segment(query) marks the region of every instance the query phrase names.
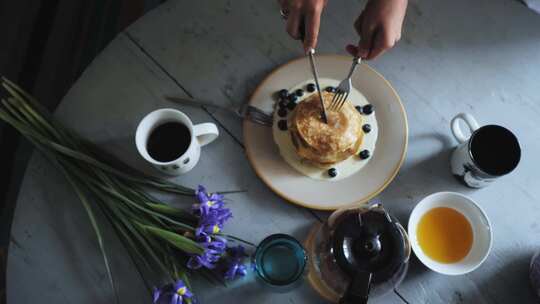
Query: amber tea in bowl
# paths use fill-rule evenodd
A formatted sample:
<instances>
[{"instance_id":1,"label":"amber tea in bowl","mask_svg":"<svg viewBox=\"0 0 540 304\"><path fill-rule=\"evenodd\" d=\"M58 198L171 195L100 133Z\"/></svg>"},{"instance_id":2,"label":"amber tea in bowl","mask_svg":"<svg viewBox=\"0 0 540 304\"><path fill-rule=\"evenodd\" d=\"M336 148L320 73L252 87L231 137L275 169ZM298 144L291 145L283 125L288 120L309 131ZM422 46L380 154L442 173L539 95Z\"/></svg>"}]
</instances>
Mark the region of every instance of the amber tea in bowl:
<instances>
[{"instance_id":1,"label":"amber tea in bowl","mask_svg":"<svg viewBox=\"0 0 540 304\"><path fill-rule=\"evenodd\" d=\"M436 261L442 263L453 263L458 262L466 257L472 247L473 239L473 233L471 225L465 216L455 209L447 207L436 207L426 212L421 218L418 224L417 231L417 239L420 246L423 251L427 256Z\"/></svg>"},{"instance_id":2,"label":"amber tea in bowl","mask_svg":"<svg viewBox=\"0 0 540 304\"><path fill-rule=\"evenodd\" d=\"M479 206L469 198L461 194L452 192L439 192L424 198L414 209L409 219L408 230L412 248L419 260L430 269L443 274L452 275L458 275L467 273L477 268L487 257L491 247L492 237L491 227L488 218Z\"/></svg>"}]
</instances>

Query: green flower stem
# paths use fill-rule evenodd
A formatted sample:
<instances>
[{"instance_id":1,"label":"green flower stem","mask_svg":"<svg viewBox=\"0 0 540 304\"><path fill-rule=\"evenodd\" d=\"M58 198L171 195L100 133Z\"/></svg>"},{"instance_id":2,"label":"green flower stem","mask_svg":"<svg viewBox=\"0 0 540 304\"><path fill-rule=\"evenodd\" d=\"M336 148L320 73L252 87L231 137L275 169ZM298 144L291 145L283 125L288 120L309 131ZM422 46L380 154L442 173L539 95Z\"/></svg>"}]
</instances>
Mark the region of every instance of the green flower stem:
<instances>
[{"instance_id":1,"label":"green flower stem","mask_svg":"<svg viewBox=\"0 0 540 304\"><path fill-rule=\"evenodd\" d=\"M70 174L61 166L59 166L70 183L74 189L85 209L88 215L91 222L93 228L96 234L99 246L103 257L110 283L113 289L115 295L116 303L119 303L117 292L114 281L108 258L103 241L102 235L98 224L97 223L94 213L91 208L89 203L75 180L71 178Z\"/></svg>"},{"instance_id":2,"label":"green flower stem","mask_svg":"<svg viewBox=\"0 0 540 304\"><path fill-rule=\"evenodd\" d=\"M135 266L145 281L141 267L148 273L152 273L171 280L181 278L190 289L189 275L198 274L211 281L224 283L216 273L207 269L199 269L194 273L185 267L190 254L203 254L204 248L185 234L192 236L199 218L188 212L163 203L148 193L147 189L187 196L195 196L195 190L175 184L167 180L150 176L129 167L117 158L64 126L29 94L4 77L0 77L0 85L6 93L0 104L0 119L13 127L29 140L43 155L59 168L75 192L87 214L96 236L100 251L104 261L108 278L115 295L116 302L118 302L118 295L99 223L95 211L103 212L103 219L109 222L127 251ZM250 243L229 235L222 235L226 238L254 246ZM224 191L220 194L243 192L244 191Z\"/></svg>"},{"instance_id":3,"label":"green flower stem","mask_svg":"<svg viewBox=\"0 0 540 304\"><path fill-rule=\"evenodd\" d=\"M200 255L204 253L204 249L197 243L190 239L176 233L165 230L155 227L143 225L139 225L144 229L154 235L168 242L173 246L187 253Z\"/></svg>"}]
</instances>

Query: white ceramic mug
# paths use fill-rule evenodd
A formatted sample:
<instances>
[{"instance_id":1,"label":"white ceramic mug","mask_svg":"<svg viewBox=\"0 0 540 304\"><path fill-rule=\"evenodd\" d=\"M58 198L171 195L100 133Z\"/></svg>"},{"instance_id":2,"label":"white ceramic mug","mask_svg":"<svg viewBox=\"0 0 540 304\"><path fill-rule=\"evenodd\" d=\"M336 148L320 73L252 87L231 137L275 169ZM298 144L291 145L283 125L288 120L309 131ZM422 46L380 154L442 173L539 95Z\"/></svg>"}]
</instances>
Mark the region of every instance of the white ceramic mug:
<instances>
[{"instance_id":1,"label":"white ceramic mug","mask_svg":"<svg viewBox=\"0 0 540 304\"><path fill-rule=\"evenodd\" d=\"M166 174L173 175L183 174L193 169L200 159L201 147L210 143L218 137L219 133L218 129L214 123L203 123L194 125L187 115L175 109L166 108L153 111L148 114L142 119L137 128L135 138L136 144L138 151L143 158L160 171ZM190 143L186 151L176 159L166 162L162 162L152 158L148 152L147 147L148 138L155 128L167 122L177 122L186 126L190 133Z\"/></svg>"},{"instance_id":2,"label":"white ceramic mug","mask_svg":"<svg viewBox=\"0 0 540 304\"><path fill-rule=\"evenodd\" d=\"M451 122L451 130L459 145L452 154L451 161L451 172L466 185L473 188L478 188L485 187L499 177L508 174L516 168L521 158L521 149L516 136L509 130L501 126L495 125L487 125L480 127L475 118L470 114L464 113L460 113L453 118ZM461 120L468 126L471 136L466 136L459 123Z\"/></svg>"},{"instance_id":3,"label":"white ceramic mug","mask_svg":"<svg viewBox=\"0 0 540 304\"><path fill-rule=\"evenodd\" d=\"M420 201L413 210L409 218L408 227L408 233L412 248L415 254L424 265L436 272L448 275L462 275L471 272L480 266L486 259L491 249L493 236L491 225L485 212L473 200L466 196L455 192L439 192L430 195ZM417 233L418 224L424 215L429 211L439 207L446 207L454 209L463 215L470 223L473 234L473 241L472 246L468 253L462 260L452 263L442 263L434 260L425 253L419 243Z\"/></svg>"}]
</instances>

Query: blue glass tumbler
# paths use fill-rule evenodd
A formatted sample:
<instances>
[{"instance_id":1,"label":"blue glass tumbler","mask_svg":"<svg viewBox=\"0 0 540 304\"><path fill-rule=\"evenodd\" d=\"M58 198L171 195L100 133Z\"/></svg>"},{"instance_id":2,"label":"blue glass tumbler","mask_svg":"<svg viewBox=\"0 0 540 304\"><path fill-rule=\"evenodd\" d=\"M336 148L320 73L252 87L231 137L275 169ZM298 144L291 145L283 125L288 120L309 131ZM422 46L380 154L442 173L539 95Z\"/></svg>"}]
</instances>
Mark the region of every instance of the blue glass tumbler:
<instances>
[{"instance_id":1,"label":"blue glass tumbler","mask_svg":"<svg viewBox=\"0 0 540 304\"><path fill-rule=\"evenodd\" d=\"M259 278L267 285L273 287L277 291L287 291L297 286L302 280L307 262L307 255L302 245L294 237L284 234L274 234L265 238L257 247L253 257L253 261L255 272Z\"/></svg>"}]
</instances>

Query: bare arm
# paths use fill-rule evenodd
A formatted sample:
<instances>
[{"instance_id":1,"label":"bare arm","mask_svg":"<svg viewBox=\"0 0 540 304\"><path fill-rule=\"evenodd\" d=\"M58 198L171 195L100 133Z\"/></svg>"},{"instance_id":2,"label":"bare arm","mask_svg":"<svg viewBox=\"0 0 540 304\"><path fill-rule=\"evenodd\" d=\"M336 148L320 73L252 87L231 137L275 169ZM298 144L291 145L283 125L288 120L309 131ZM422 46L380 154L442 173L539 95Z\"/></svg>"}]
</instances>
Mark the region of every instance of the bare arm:
<instances>
[{"instance_id":1,"label":"bare arm","mask_svg":"<svg viewBox=\"0 0 540 304\"><path fill-rule=\"evenodd\" d=\"M369 60L375 58L394 46L396 42L400 40L401 36L402 26L407 6L407 0L370 0L363 11L354 24L354 26L361 38L359 45L348 45L346 49L351 55L360 57ZM305 38L303 44L305 52L312 48L315 48L317 43L320 25L320 18L328 0L278 0L283 10L287 12L287 23L286 27L287 31L291 37L298 40L301 38L300 31L301 22L304 20L305 24Z\"/></svg>"},{"instance_id":2,"label":"bare arm","mask_svg":"<svg viewBox=\"0 0 540 304\"><path fill-rule=\"evenodd\" d=\"M407 0L370 0L367 4L364 10L355 22L354 26L361 38L359 45L348 45L347 50L351 55L360 57L369 60L377 57L393 47L401 38L402 27L407 7Z\"/></svg>"},{"instance_id":3,"label":"bare arm","mask_svg":"<svg viewBox=\"0 0 540 304\"><path fill-rule=\"evenodd\" d=\"M286 29L291 37L298 40L300 39L300 26L303 19L305 23L305 38L303 42L304 49L306 52L310 49L316 47L319 32L321 15L324 8L326 6L327 0L279 0L280 4L284 10L288 12Z\"/></svg>"}]
</instances>

